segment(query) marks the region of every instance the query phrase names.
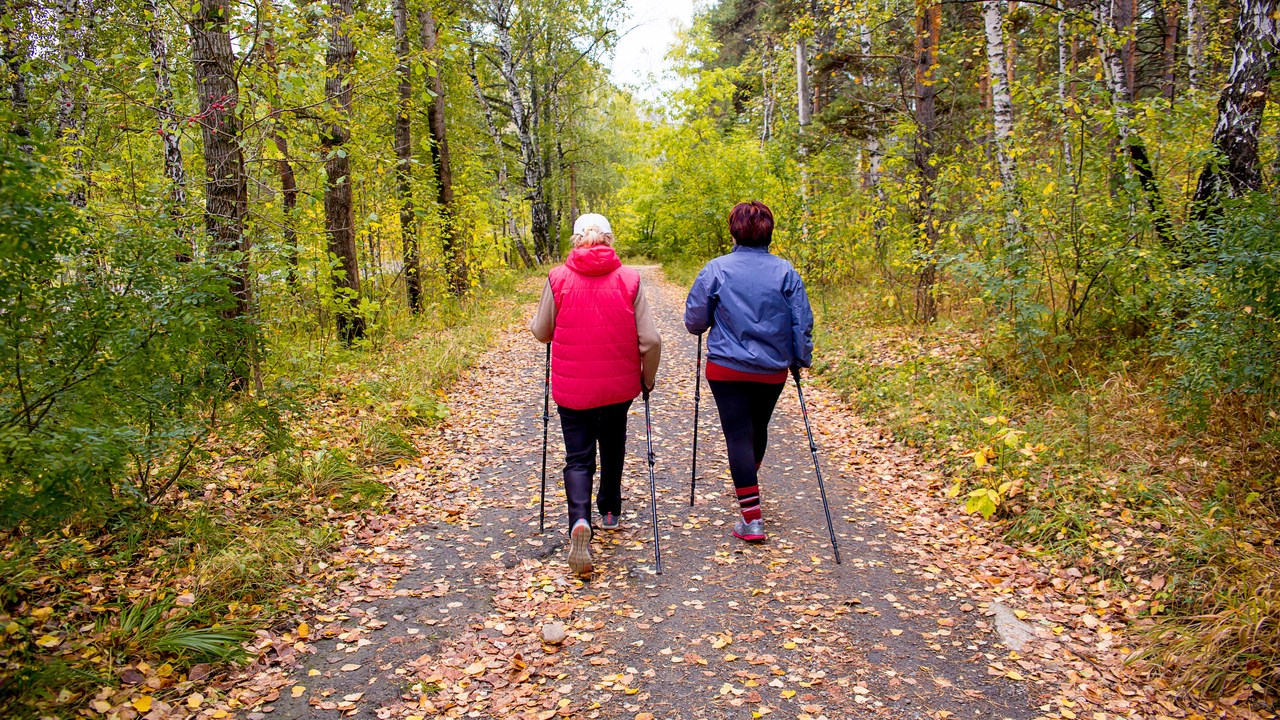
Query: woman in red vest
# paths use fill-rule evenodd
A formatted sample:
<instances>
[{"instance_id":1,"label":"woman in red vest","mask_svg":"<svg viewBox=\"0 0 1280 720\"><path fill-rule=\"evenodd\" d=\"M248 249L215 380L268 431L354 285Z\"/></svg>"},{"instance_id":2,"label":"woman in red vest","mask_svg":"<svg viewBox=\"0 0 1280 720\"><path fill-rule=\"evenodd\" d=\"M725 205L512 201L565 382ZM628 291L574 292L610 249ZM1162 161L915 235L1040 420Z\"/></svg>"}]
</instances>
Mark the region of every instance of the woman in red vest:
<instances>
[{"instance_id":1,"label":"woman in red vest","mask_svg":"<svg viewBox=\"0 0 1280 720\"><path fill-rule=\"evenodd\" d=\"M652 318L638 272L622 265L612 245L614 239L607 219L597 213L580 216L574 224L573 247L564 264L551 271L530 330L539 341L552 343L552 393L561 422L566 456L564 479L570 525L569 566L579 577L589 577L592 571L590 505L598 444L601 474L597 503L602 529L618 529L622 503L621 486L629 406L642 390L652 390L660 358L661 339Z\"/></svg>"}]
</instances>

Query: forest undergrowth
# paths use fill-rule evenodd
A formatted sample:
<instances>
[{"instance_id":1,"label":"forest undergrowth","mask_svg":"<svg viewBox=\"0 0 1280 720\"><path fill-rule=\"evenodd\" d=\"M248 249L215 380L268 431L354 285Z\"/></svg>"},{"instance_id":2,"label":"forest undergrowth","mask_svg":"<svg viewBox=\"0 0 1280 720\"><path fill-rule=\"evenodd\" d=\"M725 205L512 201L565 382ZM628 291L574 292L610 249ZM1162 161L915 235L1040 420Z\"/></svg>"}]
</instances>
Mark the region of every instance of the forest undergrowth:
<instances>
[{"instance_id":1,"label":"forest undergrowth","mask_svg":"<svg viewBox=\"0 0 1280 720\"><path fill-rule=\"evenodd\" d=\"M386 488L376 479L381 471L416 459L414 438L449 413L441 392L488 346L495 331L508 325L533 295L518 286L522 273L498 274L465 301L446 299L419 317L403 313L387 318L359 347L345 348L330 337L280 331L273 341L274 355L263 369L268 392L241 397L224 411L227 418L241 417L246 406L273 420L247 430L230 422L213 429L201 449L201 459L187 467L166 498L157 503L123 503L106 516L85 524L80 517L49 533L18 526L0 537L0 621L5 640L0 654L0 713L7 717L37 716L50 707L113 705L93 694L103 688L137 685L154 690L193 685L226 669L225 661L245 659L244 642L291 611L301 595L342 579L344 570L324 562L343 526L380 507Z\"/></svg>"},{"instance_id":2,"label":"forest undergrowth","mask_svg":"<svg viewBox=\"0 0 1280 720\"><path fill-rule=\"evenodd\" d=\"M1189 410L1169 401L1170 368L1141 343L1092 342L1084 337L1053 359L1028 359L972 318L961 317L924 329L900 317L884 303L872 284L818 289L813 300L820 322L814 373L902 440L940 461L949 479L948 493L968 511L997 519L1006 538L1049 564L1072 568L1089 592L1074 609L1081 614L1124 619L1139 641L1133 662L1160 680L1234 702L1275 698L1280 690L1280 557L1274 542L1280 527L1280 486L1273 470L1280 466L1280 423L1258 398L1224 394L1203 410Z\"/></svg>"}]
</instances>

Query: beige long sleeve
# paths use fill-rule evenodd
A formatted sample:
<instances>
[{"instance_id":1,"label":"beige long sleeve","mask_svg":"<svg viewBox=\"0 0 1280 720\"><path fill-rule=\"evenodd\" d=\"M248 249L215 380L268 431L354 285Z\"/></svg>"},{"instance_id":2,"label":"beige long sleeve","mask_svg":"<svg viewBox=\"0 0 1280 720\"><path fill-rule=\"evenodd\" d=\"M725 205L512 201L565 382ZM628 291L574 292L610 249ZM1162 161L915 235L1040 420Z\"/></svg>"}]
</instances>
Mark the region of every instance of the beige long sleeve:
<instances>
[{"instance_id":1,"label":"beige long sleeve","mask_svg":"<svg viewBox=\"0 0 1280 720\"><path fill-rule=\"evenodd\" d=\"M662 340L654 322L643 284L638 289L633 305L638 337L638 348L641 356L642 378L645 387L652 389L660 363ZM554 336L556 311L554 295L549 282L545 286L530 326L531 333L538 341L546 343L551 342Z\"/></svg>"},{"instance_id":2,"label":"beige long sleeve","mask_svg":"<svg viewBox=\"0 0 1280 720\"><path fill-rule=\"evenodd\" d=\"M662 339L653 319L651 309L646 296L644 286L642 282L638 288L634 304L639 350L641 355L642 375L644 388L653 389L660 363Z\"/></svg>"},{"instance_id":3,"label":"beige long sleeve","mask_svg":"<svg viewBox=\"0 0 1280 720\"><path fill-rule=\"evenodd\" d=\"M556 309L554 295L549 280L544 286L540 300L530 327L531 332L538 341L545 343L550 343L554 336Z\"/></svg>"}]
</instances>

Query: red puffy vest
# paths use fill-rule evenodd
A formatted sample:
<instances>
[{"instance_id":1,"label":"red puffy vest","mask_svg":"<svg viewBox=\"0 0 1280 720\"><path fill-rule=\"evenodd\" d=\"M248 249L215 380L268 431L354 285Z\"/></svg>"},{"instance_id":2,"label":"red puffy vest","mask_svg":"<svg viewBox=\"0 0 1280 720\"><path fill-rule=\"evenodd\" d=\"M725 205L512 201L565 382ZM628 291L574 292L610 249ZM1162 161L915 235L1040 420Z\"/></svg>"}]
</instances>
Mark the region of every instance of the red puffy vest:
<instances>
[{"instance_id":1,"label":"red puffy vest","mask_svg":"<svg viewBox=\"0 0 1280 720\"><path fill-rule=\"evenodd\" d=\"M551 270L549 280L556 304L555 328L552 344L552 395L558 406L581 410L624 402L635 398L641 391L641 363L634 307L640 279L637 271L623 266L612 248L605 244L571 250L564 265Z\"/></svg>"}]
</instances>

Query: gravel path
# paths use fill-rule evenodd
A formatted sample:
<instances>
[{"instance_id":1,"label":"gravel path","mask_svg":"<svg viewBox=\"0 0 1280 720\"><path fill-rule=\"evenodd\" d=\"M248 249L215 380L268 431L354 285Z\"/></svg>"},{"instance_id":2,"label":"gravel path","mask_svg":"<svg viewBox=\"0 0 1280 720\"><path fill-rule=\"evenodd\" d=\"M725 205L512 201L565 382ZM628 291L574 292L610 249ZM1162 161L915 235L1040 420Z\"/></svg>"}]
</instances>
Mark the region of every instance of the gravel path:
<instances>
[{"instance_id":1,"label":"gravel path","mask_svg":"<svg viewBox=\"0 0 1280 720\"><path fill-rule=\"evenodd\" d=\"M1018 667L1019 656L1001 644L991 604L936 558L928 523L901 523L938 485L914 456L887 441L821 388L806 386L844 564L835 565L793 385L789 385L776 412L761 480L769 542L751 547L728 536L737 513L717 418L705 383L700 430L699 487L693 508L688 505L696 343L681 327L684 290L663 280L658 268L641 268L664 340L664 361L652 405L663 575L654 574L642 401L633 404L621 531L597 532L593 547L597 575L585 584L571 577L565 559L566 520L561 485L562 447L552 408L546 534L538 534L538 483L541 452L542 350L520 327L509 331L453 391L450 420L416 438L423 456L383 478L396 490L388 513L353 529L333 561L347 570L334 592L315 597L302 629L289 624L263 640L261 660L238 677L240 701L255 718L369 717L594 718L1030 718L1037 715ZM564 624L568 637L560 645L544 645L541 630L550 621ZM958 566L981 563L949 548Z\"/></svg>"}]
</instances>

